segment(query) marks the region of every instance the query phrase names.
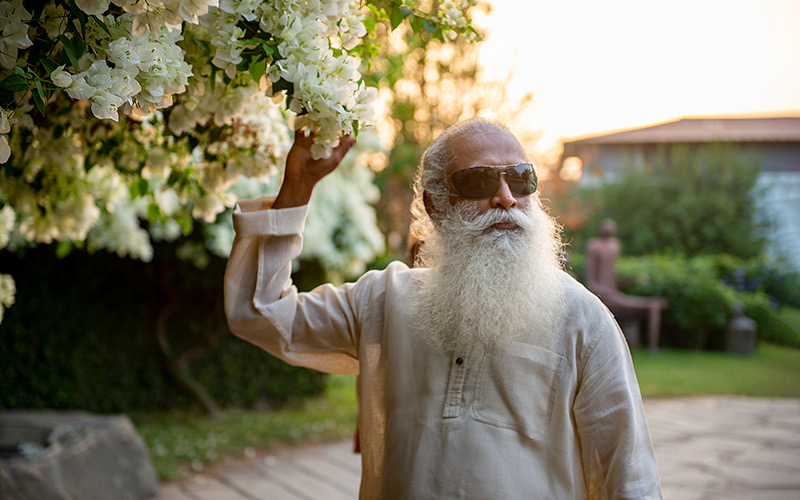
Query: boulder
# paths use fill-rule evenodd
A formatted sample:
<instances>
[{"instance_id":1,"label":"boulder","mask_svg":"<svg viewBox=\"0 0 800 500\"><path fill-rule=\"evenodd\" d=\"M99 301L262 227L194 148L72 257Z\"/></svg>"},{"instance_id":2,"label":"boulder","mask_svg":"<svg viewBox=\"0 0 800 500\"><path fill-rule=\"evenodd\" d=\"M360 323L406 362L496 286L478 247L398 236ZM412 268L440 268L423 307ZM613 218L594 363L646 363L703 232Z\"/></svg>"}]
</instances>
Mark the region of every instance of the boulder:
<instances>
[{"instance_id":1,"label":"boulder","mask_svg":"<svg viewBox=\"0 0 800 500\"><path fill-rule=\"evenodd\" d=\"M155 496L158 492L158 483L145 446L129 419L125 415L103 416L80 412L24 411L0 411L0 498L7 500L83 500L104 499L139 500Z\"/></svg>"}]
</instances>

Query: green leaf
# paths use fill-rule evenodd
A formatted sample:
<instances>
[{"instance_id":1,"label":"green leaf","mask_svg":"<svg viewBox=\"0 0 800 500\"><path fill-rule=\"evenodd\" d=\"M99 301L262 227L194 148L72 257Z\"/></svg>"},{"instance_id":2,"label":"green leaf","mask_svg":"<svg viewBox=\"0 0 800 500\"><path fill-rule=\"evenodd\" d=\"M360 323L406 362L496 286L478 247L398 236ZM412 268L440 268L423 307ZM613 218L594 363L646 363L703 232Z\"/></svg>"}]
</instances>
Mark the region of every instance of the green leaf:
<instances>
[{"instance_id":1,"label":"green leaf","mask_svg":"<svg viewBox=\"0 0 800 500\"><path fill-rule=\"evenodd\" d=\"M424 22L425 20L421 17L413 16L409 19L409 23L414 33L417 34L421 33L425 27Z\"/></svg>"},{"instance_id":2,"label":"green leaf","mask_svg":"<svg viewBox=\"0 0 800 500\"><path fill-rule=\"evenodd\" d=\"M188 216L178 219L177 222L182 226L182 233L184 236L188 236L192 233L194 226L192 218Z\"/></svg>"},{"instance_id":3,"label":"green leaf","mask_svg":"<svg viewBox=\"0 0 800 500\"><path fill-rule=\"evenodd\" d=\"M210 83L210 88L212 92L215 90L216 80L216 75L220 70L215 65L211 64L210 67L211 68L209 77Z\"/></svg>"},{"instance_id":4,"label":"green leaf","mask_svg":"<svg viewBox=\"0 0 800 500\"><path fill-rule=\"evenodd\" d=\"M14 69L14 73L21 76L25 76L26 74L25 70L21 67L19 66L15 66Z\"/></svg>"},{"instance_id":5,"label":"green leaf","mask_svg":"<svg viewBox=\"0 0 800 500\"><path fill-rule=\"evenodd\" d=\"M36 107L42 115L45 115L45 105L44 101L38 92L32 92L31 94L34 100Z\"/></svg>"},{"instance_id":6,"label":"green leaf","mask_svg":"<svg viewBox=\"0 0 800 500\"><path fill-rule=\"evenodd\" d=\"M414 9L409 7L405 5L401 6L400 10L404 18L406 18L410 16L414 13Z\"/></svg>"},{"instance_id":7,"label":"green leaf","mask_svg":"<svg viewBox=\"0 0 800 500\"><path fill-rule=\"evenodd\" d=\"M358 120L354 120L353 122L353 126L354 138L358 139L359 129L359 122Z\"/></svg>"},{"instance_id":8,"label":"green leaf","mask_svg":"<svg viewBox=\"0 0 800 500\"><path fill-rule=\"evenodd\" d=\"M366 18L362 21L368 33L374 33L377 23L376 19L372 17L364 17Z\"/></svg>"},{"instance_id":9,"label":"green leaf","mask_svg":"<svg viewBox=\"0 0 800 500\"><path fill-rule=\"evenodd\" d=\"M249 69L249 71L254 81L258 83L263 76L265 75L266 71L266 59L259 59L251 62Z\"/></svg>"},{"instance_id":10,"label":"green leaf","mask_svg":"<svg viewBox=\"0 0 800 500\"><path fill-rule=\"evenodd\" d=\"M108 27L104 22L99 16L92 16L91 19L92 19L111 37L111 33Z\"/></svg>"},{"instance_id":11,"label":"green leaf","mask_svg":"<svg viewBox=\"0 0 800 500\"><path fill-rule=\"evenodd\" d=\"M148 181L145 179L141 179L136 182L132 183L129 188L129 192L132 200L143 196L148 193Z\"/></svg>"},{"instance_id":12,"label":"green leaf","mask_svg":"<svg viewBox=\"0 0 800 500\"><path fill-rule=\"evenodd\" d=\"M62 241L58 243L56 250L56 254L57 258L62 259L69 255L72 250L72 244L68 241Z\"/></svg>"},{"instance_id":13,"label":"green leaf","mask_svg":"<svg viewBox=\"0 0 800 500\"><path fill-rule=\"evenodd\" d=\"M42 58L41 57L40 62L45 69L48 75L49 75L58 68L57 64L51 60L47 58Z\"/></svg>"},{"instance_id":14,"label":"green leaf","mask_svg":"<svg viewBox=\"0 0 800 500\"><path fill-rule=\"evenodd\" d=\"M76 46L73 41L68 38L62 34L57 37L64 47L66 53L69 58L71 63L74 68L78 68L78 61L82 55L82 52L78 51Z\"/></svg>"},{"instance_id":15,"label":"green leaf","mask_svg":"<svg viewBox=\"0 0 800 500\"><path fill-rule=\"evenodd\" d=\"M45 90L42 85L42 80L38 78L35 82L36 91L37 91L44 102L48 101L51 94L51 92Z\"/></svg>"},{"instance_id":16,"label":"green leaf","mask_svg":"<svg viewBox=\"0 0 800 500\"><path fill-rule=\"evenodd\" d=\"M28 88L28 83L27 79L23 76L17 74L13 74L0 81L0 88L1 88L13 91L18 91L23 90Z\"/></svg>"},{"instance_id":17,"label":"green leaf","mask_svg":"<svg viewBox=\"0 0 800 500\"><path fill-rule=\"evenodd\" d=\"M392 9L390 15L390 24L393 30L397 28L401 24L404 19L403 13L398 9Z\"/></svg>"},{"instance_id":18,"label":"green leaf","mask_svg":"<svg viewBox=\"0 0 800 500\"><path fill-rule=\"evenodd\" d=\"M178 182L180 178L180 174L176 171L173 170L167 180L167 185L171 186Z\"/></svg>"},{"instance_id":19,"label":"green leaf","mask_svg":"<svg viewBox=\"0 0 800 500\"><path fill-rule=\"evenodd\" d=\"M154 203L150 203L148 206L148 222L153 223L161 219L161 213L159 207Z\"/></svg>"},{"instance_id":20,"label":"green leaf","mask_svg":"<svg viewBox=\"0 0 800 500\"><path fill-rule=\"evenodd\" d=\"M432 21L428 19L424 19L424 26L425 30L432 34L433 33L440 28L438 25Z\"/></svg>"}]
</instances>

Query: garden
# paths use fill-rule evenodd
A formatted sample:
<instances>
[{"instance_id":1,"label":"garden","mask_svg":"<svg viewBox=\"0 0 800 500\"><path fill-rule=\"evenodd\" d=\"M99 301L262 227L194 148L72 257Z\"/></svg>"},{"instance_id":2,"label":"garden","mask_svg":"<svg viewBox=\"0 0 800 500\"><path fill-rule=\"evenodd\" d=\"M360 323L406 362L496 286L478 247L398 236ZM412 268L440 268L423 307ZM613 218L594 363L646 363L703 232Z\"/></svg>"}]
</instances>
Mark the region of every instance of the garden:
<instances>
[{"instance_id":1,"label":"garden","mask_svg":"<svg viewBox=\"0 0 800 500\"><path fill-rule=\"evenodd\" d=\"M338 170L320 184L312 199L303 250L292 277L302 291L324 282L341 283L405 257L413 172L426 145L451 122L477 114L511 121L531 102L513 103L479 69L475 42L480 38L469 18L476 1L415 2L407 0L284 2L86 0L0 1L5 16L0 69L0 408L128 413L147 445L160 478L169 479L196 472L229 454L247 454L279 444L351 438L357 411L354 379L290 367L229 333L222 307L221 282L233 235L231 216L235 200L276 193L292 128L306 127L318 134L317 156L326 156L341 134L358 134L359 144ZM604 217L616 220L624 254L616 267L620 290L631 295L666 297L670 306L663 314L661 351L633 350L634 363L644 397L720 394L799 398L800 389L800 273L765 251L770 222L757 218L758 161L723 143L702 148L676 147L644 171L631 169L609 181L559 181L557 161L532 158L551 180L543 182L544 198L562 224L570 255L568 271L583 280L583 248ZM758 345L750 357L724 352L724 332L738 306L757 324ZM523 144L535 140L535 133L522 132Z\"/></svg>"}]
</instances>

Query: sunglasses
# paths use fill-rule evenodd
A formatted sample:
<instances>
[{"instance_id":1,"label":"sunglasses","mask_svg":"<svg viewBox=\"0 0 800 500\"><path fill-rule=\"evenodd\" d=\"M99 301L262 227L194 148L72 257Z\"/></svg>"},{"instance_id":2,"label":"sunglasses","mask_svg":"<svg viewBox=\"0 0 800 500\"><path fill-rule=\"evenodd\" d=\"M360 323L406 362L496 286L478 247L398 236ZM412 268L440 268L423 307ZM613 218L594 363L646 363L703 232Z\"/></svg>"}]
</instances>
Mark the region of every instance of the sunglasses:
<instances>
[{"instance_id":1,"label":"sunglasses","mask_svg":"<svg viewBox=\"0 0 800 500\"><path fill-rule=\"evenodd\" d=\"M452 188L452 194L467 199L481 199L491 197L497 190L500 184L501 175L505 175L507 184L514 195L529 195L535 192L537 188L537 176L532 163L522 163L515 165L497 167L485 166L476 166L455 172L449 176L450 184Z\"/></svg>"}]
</instances>

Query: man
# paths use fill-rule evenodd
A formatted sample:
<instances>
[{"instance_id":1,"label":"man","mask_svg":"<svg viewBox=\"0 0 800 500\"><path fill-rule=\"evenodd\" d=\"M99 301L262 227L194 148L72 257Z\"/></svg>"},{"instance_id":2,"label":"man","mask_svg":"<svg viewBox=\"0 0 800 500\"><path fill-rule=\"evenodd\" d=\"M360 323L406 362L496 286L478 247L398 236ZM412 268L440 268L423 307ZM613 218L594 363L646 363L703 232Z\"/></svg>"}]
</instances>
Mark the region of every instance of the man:
<instances>
[{"instance_id":1,"label":"man","mask_svg":"<svg viewBox=\"0 0 800 500\"><path fill-rule=\"evenodd\" d=\"M648 328L648 349L654 353L658 351L659 347L661 312L667 307L668 303L665 299L657 297L641 297L626 295L620 292L617 287L616 276L616 263L621 251L621 246L619 241L615 236L617 228L615 221L611 219L604 219L601 223L599 236L590 239L587 244L586 251L586 284L589 290L596 294L611 311L619 317L634 317L638 320L639 316L646 315Z\"/></svg>"},{"instance_id":2,"label":"man","mask_svg":"<svg viewBox=\"0 0 800 500\"><path fill-rule=\"evenodd\" d=\"M237 235L225 276L226 308L232 332L288 362L333 373L359 374L359 422L363 469L360 498L437 499L464 498L493 499L661 498L658 475L631 361L622 334L604 305L558 267L559 240L556 223L540 208L535 173L517 139L503 126L479 118L456 124L437 138L424 155L416 183L414 234L422 241L418 268L394 262L384 270L367 273L355 283L336 287L326 284L308 293L298 293L290 283L291 260L299 254L306 206L315 183L334 168L353 141L345 138L329 160L311 161L308 150L312 138L299 134L287 160L284 184L271 209L260 200L241 203L233 217Z\"/></svg>"}]
</instances>

